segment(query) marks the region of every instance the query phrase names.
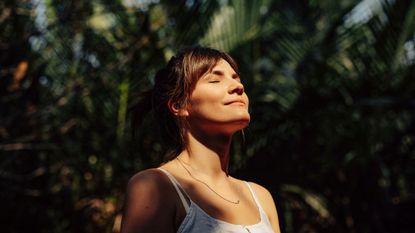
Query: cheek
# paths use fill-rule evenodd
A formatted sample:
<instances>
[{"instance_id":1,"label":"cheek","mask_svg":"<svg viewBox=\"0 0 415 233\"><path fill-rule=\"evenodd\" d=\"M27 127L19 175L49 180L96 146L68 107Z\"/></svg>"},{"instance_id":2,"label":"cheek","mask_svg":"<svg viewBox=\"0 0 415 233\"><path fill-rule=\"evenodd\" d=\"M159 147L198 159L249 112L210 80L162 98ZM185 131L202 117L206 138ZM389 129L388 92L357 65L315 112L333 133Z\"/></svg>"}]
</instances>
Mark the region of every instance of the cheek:
<instances>
[{"instance_id":1,"label":"cheek","mask_svg":"<svg viewBox=\"0 0 415 233\"><path fill-rule=\"evenodd\" d=\"M191 115L200 117L201 116L209 118L213 116L216 116L219 112L221 115L224 110L224 109L221 103L220 98L219 99L214 97L213 95L209 94L210 95L200 96L200 98L194 98L190 101L190 105L189 112Z\"/></svg>"},{"instance_id":2,"label":"cheek","mask_svg":"<svg viewBox=\"0 0 415 233\"><path fill-rule=\"evenodd\" d=\"M219 103L223 100L223 91L218 88L200 88L200 90L196 93L194 93L191 97L191 101L195 106L199 105L203 106L204 105L211 105Z\"/></svg>"}]
</instances>

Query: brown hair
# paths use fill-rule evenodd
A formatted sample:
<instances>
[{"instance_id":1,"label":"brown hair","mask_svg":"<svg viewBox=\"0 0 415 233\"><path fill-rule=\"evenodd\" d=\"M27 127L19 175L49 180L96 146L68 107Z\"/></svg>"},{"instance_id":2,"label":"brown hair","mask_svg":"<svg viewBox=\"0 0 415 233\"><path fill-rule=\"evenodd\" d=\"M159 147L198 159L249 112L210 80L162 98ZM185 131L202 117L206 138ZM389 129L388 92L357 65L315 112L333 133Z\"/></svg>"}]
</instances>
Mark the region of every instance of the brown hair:
<instances>
[{"instance_id":1,"label":"brown hair","mask_svg":"<svg viewBox=\"0 0 415 233\"><path fill-rule=\"evenodd\" d=\"M190 47L182 50L170 59L167 65L159 70L155 76L155 84L152 90L146 92L144 97L141 102L136 105L133 110L132 122L135 129L140 125L143 118L146 113L152 110L154 113L157 125L159 125L162 142L167 147L166 160L174 159L187 145L184 138L183 125L185 122L181 119L173 115L169 108L169 102L178 106L182 107L186 105L196 83L202 76L208 72L222 59L228 62L235 72L239 74L239 70L237 64L231 56L224 52L210 48L202 47Z\"/></svg>"}]
</instances>

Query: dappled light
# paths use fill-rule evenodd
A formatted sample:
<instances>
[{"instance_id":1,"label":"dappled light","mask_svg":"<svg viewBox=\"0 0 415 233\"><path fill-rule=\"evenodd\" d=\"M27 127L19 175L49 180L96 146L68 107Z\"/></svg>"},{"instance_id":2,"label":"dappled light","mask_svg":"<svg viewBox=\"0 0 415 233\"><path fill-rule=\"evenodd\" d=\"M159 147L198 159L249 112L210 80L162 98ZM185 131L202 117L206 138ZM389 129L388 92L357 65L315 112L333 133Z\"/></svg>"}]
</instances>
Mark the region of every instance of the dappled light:
<instances>
[{"instance_id":1,"label":"dappled light","mask_svg":"<svg viewBox=\"0 0 415 233\"><path fill-rule=\"evenodd\" d=\"M415 1L368 0L316 1L241 0L195 1L137 0L109 1L85 0L71 1L19 0L0 2L0 196L2 204L0 232L66 233L119 232L126 185L133 173L161 164L166 152L152 114L144 118L138 131L132 131L130 109L154 83L153 76L177 50L186 46L203 45L226 51L236 59L240 67L241 79L250 100L251 123L242 135L235 135L232 147L230 171L236 177L257 182L271 191L276 203L282 233L405 233L414 232L413 222L415 207Z\"/></svg>"}]
</instances>

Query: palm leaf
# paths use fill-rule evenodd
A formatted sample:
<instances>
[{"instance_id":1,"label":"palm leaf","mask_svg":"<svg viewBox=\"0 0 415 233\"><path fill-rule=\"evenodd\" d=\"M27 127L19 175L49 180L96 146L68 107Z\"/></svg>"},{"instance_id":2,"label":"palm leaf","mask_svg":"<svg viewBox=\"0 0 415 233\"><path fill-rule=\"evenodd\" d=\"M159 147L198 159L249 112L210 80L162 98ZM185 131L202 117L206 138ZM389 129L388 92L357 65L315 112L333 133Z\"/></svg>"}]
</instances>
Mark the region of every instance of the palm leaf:
<instances>
[{"instance_id":1,"label":"palm leaf","mask_svg":"<svg viewBox=\"0 0 415 233\"><path fill-rule=\"evenodd\" d=\"M222 6L218 12L214 16L206 32L199 42L203 45L212 47L226 51L230 51L242 44L255 39L261 34L262 29L259 23L261 13L261 9L266 9L269 2L264 0L258 1L254 1L232 0L229 5Z\"/></svg>"}]
</instances>

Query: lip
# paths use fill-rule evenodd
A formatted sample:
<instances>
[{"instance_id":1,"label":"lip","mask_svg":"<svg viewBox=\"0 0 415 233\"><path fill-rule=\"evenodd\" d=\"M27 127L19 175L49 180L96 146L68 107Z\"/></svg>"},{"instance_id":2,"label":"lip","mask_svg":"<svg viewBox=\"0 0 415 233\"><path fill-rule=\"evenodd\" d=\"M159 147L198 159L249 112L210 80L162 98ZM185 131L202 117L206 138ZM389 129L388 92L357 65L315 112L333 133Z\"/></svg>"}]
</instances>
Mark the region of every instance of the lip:
<instances>
[{"instance_id":1,"label":"lip","mask_svg":"<svg viewBox=\"0 0 415 233\"><path fill-rule=\"evenodd\" d=\"M246 104L244 101L240 100L235 100L227 102L226 101L225 105L232 105L245 106Z\"/></svg>"}]
</instances>

